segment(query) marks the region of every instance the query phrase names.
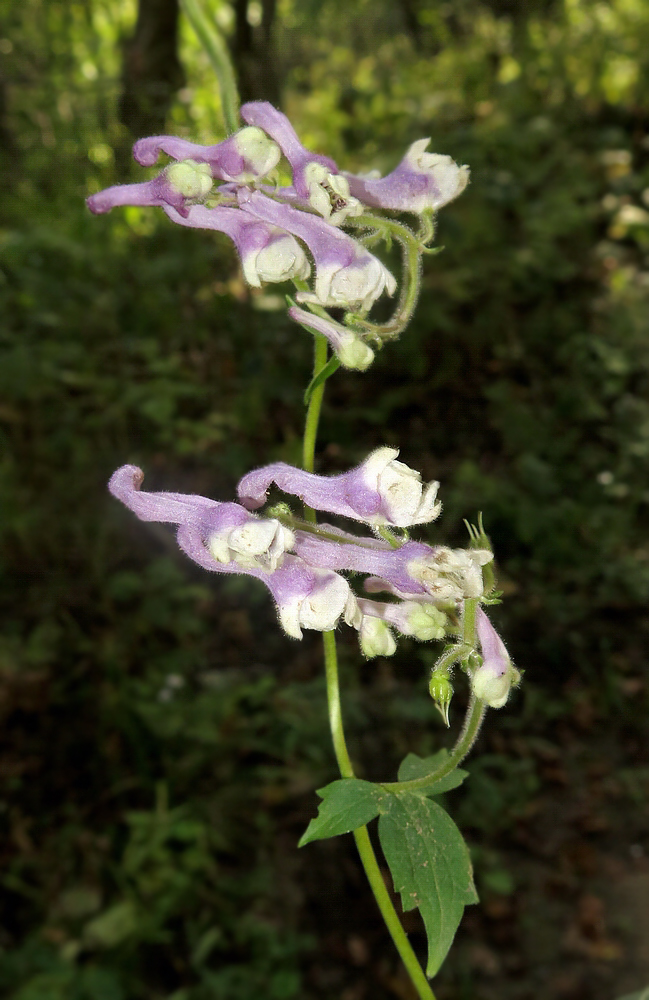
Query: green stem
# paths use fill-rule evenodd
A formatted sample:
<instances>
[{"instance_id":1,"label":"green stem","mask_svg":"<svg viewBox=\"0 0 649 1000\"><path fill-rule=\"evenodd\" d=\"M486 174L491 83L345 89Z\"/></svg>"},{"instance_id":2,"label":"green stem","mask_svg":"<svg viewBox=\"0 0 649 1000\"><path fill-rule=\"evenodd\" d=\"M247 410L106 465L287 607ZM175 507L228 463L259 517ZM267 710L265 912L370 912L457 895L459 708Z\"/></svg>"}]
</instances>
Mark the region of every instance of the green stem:
<instances>
[{"instance_id":1,"label":"green stem","mask_svg":"<svg viewBox=\"0 0 649 1000\"><path fill-rule=\"evenodd\" d=\"M314 472L314 462L317 433L325 386L324 381L312 391L308 406L305 424L303 443L303 468L309 472ZM314 377L318 375L327 363L328 343L325 337L320 334L314 334ZM305 505L305 519L314 525L316 520L315 512Z\"/></svg>"},{"instance_id":2,"label":"green stem","mask_svg":"<svg viewBox=\"0 0 649 1000\"><path fill-rule=\"evenodd\" d=\"M435 996L410 944L388 893L366 826L354 830L354 838L362 864L379 909L398 952L409 974L421 1000L435 1000ZM335 633L331 631L323 633L326 679L330 724L334 749L340 773L343 778L354 778L354 772L344 736L340 698Z\"/></svg>"},{"instance_id":3,"label":"green stem","mask_svg":"<svg viewBox=\"0 0 649 1000\"><path fill-rule=\"evenodd\" d=\"M411 946L390 898L369 837L367 826L354 830L354 836L361 861L379 909L394 943L417 991L420 1000L435 1000L434 994ZM345 740L342 718L335 633L331 631L323 633L328 710L334 750L340 773L343 778L354 777L354 771ZM303 466L305 470L313 472L316 440L325 382L314 390L309 402L305 424L303 447ZM314 377L327 364L327 340L320 335L316 335L314 342ZM306 506L305 517L312 525L316 523L316 512Z\"/></svg>"},{"instance_id":4,"label":"green stem","mask_svg":"<svg viewBox=\"0 0 649 1000\"><path fill-rule=\"evenodd\" d=\"M192 26L212 64L218 78L223 116L228 133L236 132L240 128L239 117L240 101L234 72L226 43L216 28L212 20L207 18L199 0L180 0L181 7Z\"/></svg>"}]
</instances>

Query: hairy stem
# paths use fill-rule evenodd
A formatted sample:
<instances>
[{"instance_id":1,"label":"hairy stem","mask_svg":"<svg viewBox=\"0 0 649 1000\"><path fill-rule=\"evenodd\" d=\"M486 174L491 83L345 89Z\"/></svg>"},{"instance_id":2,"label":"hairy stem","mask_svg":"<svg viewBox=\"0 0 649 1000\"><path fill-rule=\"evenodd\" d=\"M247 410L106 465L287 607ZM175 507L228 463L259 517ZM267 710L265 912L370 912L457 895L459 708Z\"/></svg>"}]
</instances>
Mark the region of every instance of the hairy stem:
<instances>
[{"instance_id":1,"label":"hairy stem","mask_svg":"<svg viewBox=\"0 0 649 1000\"><path fill-rule=\"evenodd\" d=\"M200 41L216 73L218 79L223 116L228 133L232 133L240 129L239 114L240 101L234 72L226 43L212 20L207 18L199 0L180 0L181 6Z\"/></svg>"},{"instance_id":2,"label":"hairy stem","mask_svg":"<svg viewBox=\"0 0 649 1000\"><path fill-rule=\"evenodd\" d=\"M407 227L391 219L365 214L361 217L348 219L347 224L357 227L371 226L384 236L393 237L402 245L403 267L400 298L392 318L386 324L374 324L354 315L350 316L350 325L362 328L383 341L396 338L410 322L419 296L421 281L421 266L422 242Z\"/></svg>"},{"instance_id":3,"label":"hairy stem","mask_svg":"<svg viewBox=\"0 0 649 1000\"><path fill-rule=\"evenodd\" d=\"M409 781L382 783L382 787L390 792L416 791L427 786L451 773L469 753L478 735L486 710L486 704L472 694L469 703L461 732L453 749L440 767L422 778L414 779Z\"/></svg>"}]
</instances>

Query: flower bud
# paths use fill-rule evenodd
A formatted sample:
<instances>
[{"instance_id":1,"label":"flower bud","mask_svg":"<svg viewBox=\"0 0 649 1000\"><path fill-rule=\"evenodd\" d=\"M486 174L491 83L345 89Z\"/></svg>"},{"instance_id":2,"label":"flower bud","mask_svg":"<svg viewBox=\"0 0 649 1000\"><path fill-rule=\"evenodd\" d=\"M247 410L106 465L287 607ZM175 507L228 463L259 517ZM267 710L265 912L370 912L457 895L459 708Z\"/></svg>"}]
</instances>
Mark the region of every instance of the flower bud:
<instances>
[{"instance_id":1,"label":"flower bud","mask_svg":"<svg viewBox=\"0 0 649 1000\"><path fill-rule=\"evenodd\" d=\"M472 677L472 687L474 694L492 708L499 708L504 706L507 701L512 682L508 672L498 675L494 674L490 668L482 665Z\"/></svg>"},{"instance_id":2,"label":"flower bud","mask_svg":"<svg viewBox=\"0 0 649 1000\"><path fill-rule=\"evenodd\" d=\"M420 641L439 640L444 638L447 621L446 615L432 604L420 604L413 601L414 606L408 615L408 625L414 638Z\"/></svg>"},{"instance_id":3,"label":"flower bud","mask_svg":"<svg viewBox=\"0 0 649 1000\"><path fill-rule=\"evenodd\" d=\"M499 708L505 705L512 685L516 686L520 680L520 674L512 664L507 649L482 608L478 607L476 615L476 628L484 662L472 676L471 682L474 695L493 708Z\"/></svg>"},{"instance_id":4,"label":"flower bud","mask_svg":"<svg viewBox=\"0 0 649 1000\"><path fill-rule=\"evenodd\" d=\"M247 170L242 171L237 177L237 182L248 183L266 175L277 166L281 157L281 151L278 145L266 135L262 129L255 126L245 126L231 138L237 150L246 162Z\"/></svg>"},{"instance_id":5,"label":"flower bud","mask_svg":"<svg viewBox=\"0 0 649 1000\"><path fill-rule=\"evenodd\" d=\"M379 656L392 656L396 650L396 643L393 634L386 624L381 619L364 615L359 630L360 647L364 656L369 659Z\"/></svg>"},{"instance_id":6,"label":"flower bud","mask_svg":"<svg viewBox=\"0 0 649 1000\"><path fill-rule=\"evenodd\" d=\"M165 173L167 181L171 187L185 198L198 199L205 197L212 188L213 183L211 170L209 164L188 159L180 162L174 163L167 167Z\"/></svg>"},{"instance_id":7,"label":"flower bud","mask_svg":"<svg viewBox=\"0 0 649 1000\"><path fill-rule=\"evenodd\" d=\"M289 316L310 332L316 332L325 336L344 367L363 371L367 369L375 357L373 350L353 332L332 320L311 313L296 306L292 306L288 311Z\"/></svg>"},{"instance_id":8,"label":"flower bud","mask_svg":"<svg viewBox=\"0 0 649 1000\"><path fill-rule=\"evenodd\" d=\"M433 672L429 685L429 692L447 727L449 726L449 709L451 700L454 692L452 685L445 673L441 673Z\"/></svg>"}]
</instances>

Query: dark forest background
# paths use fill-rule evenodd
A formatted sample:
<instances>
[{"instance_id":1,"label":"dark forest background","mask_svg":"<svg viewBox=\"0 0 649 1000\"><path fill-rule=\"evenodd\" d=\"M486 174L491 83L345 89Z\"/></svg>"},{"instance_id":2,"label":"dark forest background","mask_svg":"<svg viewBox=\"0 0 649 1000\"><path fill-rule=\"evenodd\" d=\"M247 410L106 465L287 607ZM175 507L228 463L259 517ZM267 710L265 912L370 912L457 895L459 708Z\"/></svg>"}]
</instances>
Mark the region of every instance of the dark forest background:
<instances>
[{"instance_id":1,"label":"dark forest background","mask_svg":"<svg viewBox=\"0 0 649 1000\"><path fill-rule=\"evenodd\" d=\"M0 137L4 197L0 211L0 503L2 633L0 639L0 994L21 1000L413 1000L363 880L350 837L296 849L321 787L336 775L327 729L319 635L297 643L280 634L266 592L253 581L211 578L183 559L166 529L141 524L106 495L106 479L124 461L142 465L148 488L185 490L230 500L237 477L257 464L298 458L311 343L286 317L282 287L246 288L227 238L174 228L160 212L130 208L96 219L84 207L84 196L114 182L145 177L129 160L133 138L165 130L210 143L224 136L213 70L172 0L5 0L0 31ZM431 134L431 148L472 166L472 185L439 219L441 255L427 259L417 320L365 375L340 371L329 385L317 459L321 472L345 470L379 443L400 445L402 460L441 482L445 513L429 537L464 545L463 519L481 511L495 547L505 600L495 617L525 680L506 708L490 714L464 788L448 795L448 807L470 841L482 904L467 911L455 946L434 987L440 1000L612 1000L649 983L649 765L646 658L649 635L649 8L643 0L373 0L205 1L230 46L243 97L271 99L290 115L306 144L352 170L393 168L411 141ZM344 706L360 775L390 780L405 752L429 753L450 740L425 690L434 648L402 641L395 659L362 663L352 633L342 630ZM403 918L417 948L425 945L415 913ZM457 729L465 693L458 690L451 713Z\"/></svg>"}]
</instances>

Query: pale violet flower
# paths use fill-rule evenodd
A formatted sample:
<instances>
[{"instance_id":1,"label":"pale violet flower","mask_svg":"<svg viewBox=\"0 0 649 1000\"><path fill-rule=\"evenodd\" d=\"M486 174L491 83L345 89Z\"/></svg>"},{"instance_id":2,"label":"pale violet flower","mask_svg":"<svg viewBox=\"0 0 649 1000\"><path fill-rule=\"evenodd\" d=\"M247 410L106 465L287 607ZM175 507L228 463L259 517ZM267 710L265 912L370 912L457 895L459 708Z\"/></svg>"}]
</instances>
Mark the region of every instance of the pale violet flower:
<instances>
[{"instance_id":1,"label":"pale violet flower","mask_svg":"<svg viewBox=\"0 0 649 1000\"><path fill-rule=\"evenodd\" d=\"M482 664L472 676L471 683L474 694L492 708L502 708L507 701L512 685L516 686L520 679L520 674L512 664L507 649L482 608L478 606L476 620L476 628L483 659Z\"/></svg>"},{"instance_id":2,"label":"pale violet flower","mask_svg":"<svg viewBox=\"0 0 649 1000\"><path fill-rule=\"evenodd\" d=\"M329 174L338 174L337 164L331 158L308 151L302 144L288 118L267 102L259 101L245 103L240 109L241 117L250 125L259 127L276 142L291 166L293 177L293 184L298 195L308 201L310 192L309 181L306 176L307 169L312 164L321 165Z\"/></svg>"},{"instance_id":3,"label":"pale violet flower","mask_svg":"<svg viewBox=\"0 0 649 1000\"><path fill-rule=\"evenodd\" d=\"M341 363L345 367L362 371L366 370L374 359L374 351L355 333L332 320L314 314L293 305L288 311L290 318L312 331L322 334L326 337Z\"/></svg>"},{"instance_id":4,"label":"pale violet flower","mask_svg":"<svg viewBox=\"0 0 649 1000\"><path fill-rule=\"evenodd\" d=\"M325 306L368 309L385 290L391 296L396 289L396 281L384 265L356 240L317 217L271 199L259 191L240 189L238 195L240 207L254 217L288 231L305 243L313 255L316 267L315 293L300 292L297 296L298 301L318 303Z\"/></svg>"},{"instance_id":5,"label":"pale violet flower","mask_svg":"<svg viewBox=\"0 0 649 1000\"><path fill-rule=\"evenodd\" d=\"M302 530L295 530L295 550L305 561L334 570L348 570L369 574L364 584L366 591L373 593L384 591L404 600L428 600L443 607L460 603L468 597L479 597L483 592L482 567L494 557L488 550L452 550L442 546L432 547L424 543L409 541L395 549L381 539L360 539L329 525L321 525L329 537L319 537Z\"/></svg>"},{"instance_id":6,"label":"pale violet flower","mask_svg":"<svg viewBox=\"0 0 649 1000\"><path fill-rule=\"evenodd\" d=\"M426 138L413 143L401 162L393 172L382 178L369 175L365 177L345 173L351 194L367 205L394 211L410 212L420 214L427 210L437 210L456 198L463 192L469 182L469 167L457 165L450 156L425 152L430 139Z\"/></svg>"},{"instance_id":7,"label":"pale violet flower","mask_svg":"<svg viewBox=\"0 0 649 1000\"><path fill-rule=\"evenodd\" d=\"M163 207L168 216L178 224L192 228L209 229L226 233L234 242L240 257L245 280L253 287L260 287L262 282L280 282L294 277L304 279L310 275L310 265L302 247L293 236L278 227L255 220L238 209L229 207L208 208L202 205L189 206L185 217L167 206Z\"/></svg>"},{"instance_id":8,"label":"pale violet flower","mask_svg":"<svg viewBox=\"0 0 649 1000\"><path fill-rule=\"evenodd\" d=\"M247 126L218 144L206 146L173 136L154 136L138 140L133 147L133 157L141 166L153 166L157 161L161 151L178 161L189 160L207 164L214 179L239 183L247 183L264 177L276 167L281 157L280 148L261 128Z\"/></svg>"},{"instance_id":9,"label":"pale violet flower","mask_svg":"<svg viewBox=\"0 0 649 1000\"><path fill-rule=\"evenodd\" d=\"M355 597L345 579L332 571L311 566L297 556L285 551L294 544L293 534L276 521L258 519L238 504L218 502L201 496L139 490L144 475L137 466L126 465L115 471L109 483L109 490L142 520L168 522L178 525L177 540L180 548L194 561L211 572L238 573L255 577L266 585L276 602L280 622L289 636L302 638L302 628L326 631L333 629L341 618L356 627L360 624L360 614Z\"/></svg>"},{"instance_id":10,"label":"pale violet flower","mask_svg":"<svg viewBox=\"0 0 649 1000\"><path fill-rule=\"evenodd\" d=\"M359 466L343 474L332 476L320 476L280 462L259 468L244 476L238 485L238 494L243 504L250 509L255 509L265 502L267 491L273 482L283 491L297 496L314 509L360 520L374 526L387 524L402 527L429 522L438 516L442 506L435 501L439 484L433 481L425 487L418 472L395 460L399 453L398 449L384 447L376 450Z\"/></svg>"},{"instance_id":11,"label":"pale violet flower","mask_svg":"<svg viewBox=\"0 0 649 1000\"><path fill-rule=\"evenodd\" d=\"M174 208L180 217L186 217L188 213L188 202L192 203L196 195L189 196L185 193L188 189L201 191L207 194L212 186L211 179L197 169L199 165L186 160L182 176L170 179L168 173L169 168L151 180L139 183L114 185L88 197L85 202L94 214L105 214L117 206L169 207Z\"/></svg>"}]
</instances>

